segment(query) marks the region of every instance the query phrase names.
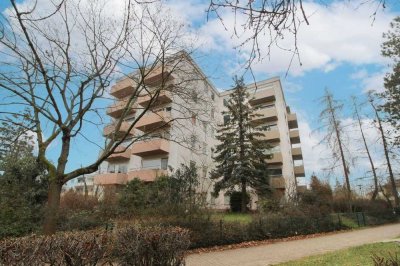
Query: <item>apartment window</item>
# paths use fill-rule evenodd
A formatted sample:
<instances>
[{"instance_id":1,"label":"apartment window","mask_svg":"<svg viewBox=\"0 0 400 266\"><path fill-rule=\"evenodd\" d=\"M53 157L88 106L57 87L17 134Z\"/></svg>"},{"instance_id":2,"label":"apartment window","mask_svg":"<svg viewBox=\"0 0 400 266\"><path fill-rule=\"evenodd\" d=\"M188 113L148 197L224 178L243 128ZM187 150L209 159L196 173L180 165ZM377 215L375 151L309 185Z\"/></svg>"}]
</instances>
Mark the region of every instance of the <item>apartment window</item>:
<instances>
[{"instance_id":1,"label":"apartment window","mask_svg":"<svg viewBox=\"0 0 400 266\"><path fill-rule=\"evenodd\" d=\"M196 114L192 114L191 121L193 125L197 125L196 124L197 117Z\"/></svg>"},{"instance_id":2,"label":"apartment window","mask_svg":"<svg viewBox=\"0 0 400 266\"><path fill-rule=\"evenodd\" d=\"M204 142L202 148L202 150L203 154L207 154L207 144L208 143Z\"/></svg>"},{"instance_id":3,"label":"apartment window","mask_svg":"<svg viewBox=\"0 0 400 266\"><path fill-rule=\"evenodd\" d=\"M211 192L210 194L210 203L211 205L215 205L216 203L216 196L215 198Z\"/></svg>"},{"instance_id":4,"label":"apartment window","mask_svg":"<svg viewBox=\"0 0 400 266\"><path fill-rule=\"evenodd\" d=\"M114 165L109 164L107 170L108 173L115 173L115 170L116 166Z\"/></svg>"},{"instance_id":5,"label":"apartment window","mask_svg":"<svg viewBox=\"0 0 400 266\"><path fill-rule=\"evenodd\" d=\"M199 102L198 101L198 96L197 92L193 90L191 94L192 101L195 103Z\"/></svg>"},{"instance_id":6,"label":"apartment window","mask_svg":"<svg viewBox=\"0 0 400 266\"><path fill-rule=\"evenodd\" d=\"M223 104L226 108L228 105L228 101L225 97L223 100Z\"/></svg>"},{"instance_id":7,"label":"apartment window","mask_svg":"<svg viewBox=\"0 0 400 266\"><path fill-rule=\"evenodd\" d=\"M203 121L203 131L206 132L207 132L207 122Z\"/></svg>"},{"instance_id":8,"label":"apartment window","mask_svg":"<svg viewBox=\"0 0 400 266\"><path fill-rule=\"evenodd\" d=\"M142 160L142 168L147 169L160 169L161 167L161 161L158 157L157 159L146 159Z\"/></svg>"},{"instance_id":9,"label":"apartment window","mask_svg":"<svg viewBox=\"0 0 400 266\"><path fill-rule=\"evenodd\" d=\"M171 107L167 107L165 108L166 112L170 113L172 109Z\"/></svg>"},{"instance_id":10,"label":"apartment window","mask_svg":"<svg viewBox=\"0 0 400 266\"><path fill-rule=\"evenodd\" d=\"M196 137L197 136L193 135L191 137L191 148L194 149L195 149L196 141Z\"/></svg>"},{"instance_id":11,"label":"apartment window","mask_svg":"<svg viewBox=\"0 0 400 266\"><path fill-rule=\"evenodd\" d=\"M202 168L202 173L204 178L208 177L207 176L207 168L208 167L204 166Z\"/></svg>"},{"instance_id":12,"label":"apartment window","mask_svg":"<svg viewBox=\"0 0 400 266\"><path fill-rule=\"evenodd\" d=\"M282 169L280 168L276 168L274 169L268 169L268 174L271 176L282 176Z\"/></svg>"},{"instance_id":13,"label":"apartment window","mask_svg":"<svg viewBox=\"0 0 400 266\"><path fill-rule=\"evenodd\" d=\"M211 114L210 114L212 119L214 119L214 111L215 113L214 108L211 109Z\"/></svg>"},{"instance_id":14,"label":"apartment window","mask_svg":"<svg viewBox=\"0 0 400 266\"><path fill-rule=\"evenodd\" d=\"M168 158L162 158L161 161L161 169L167 170L168 164Z\"/></svg>"},{"instance_id":15,"label":"apartment window","mask_svg":"<svg viewBox=\"0 0 400 266\"><path fill-rule=\"evenodd\" d=\"M230 203L230 195L226 194L224 196L224 205L229 205Z\"/></svg>"},{"instance_id":16,"label":"apartment window","mask_svg":"<svg viewBox=\"0 0 400 266\"><path fill-rule=\"evenodd\" d=\"M230 115L224 115L223 119L224 117L224 125L227 125L229 123L230 119Z\"/></svg>"},{"instance_id":17,"label":"apartment window","mask_svg":"<svg viewBox=\"0 0 400 266\"><path fill-rule=\"evenodd\" d=\"M211 98L214 102L215 99L215 95L212 91L211 93Z\"/></svg>"}]
</instances>

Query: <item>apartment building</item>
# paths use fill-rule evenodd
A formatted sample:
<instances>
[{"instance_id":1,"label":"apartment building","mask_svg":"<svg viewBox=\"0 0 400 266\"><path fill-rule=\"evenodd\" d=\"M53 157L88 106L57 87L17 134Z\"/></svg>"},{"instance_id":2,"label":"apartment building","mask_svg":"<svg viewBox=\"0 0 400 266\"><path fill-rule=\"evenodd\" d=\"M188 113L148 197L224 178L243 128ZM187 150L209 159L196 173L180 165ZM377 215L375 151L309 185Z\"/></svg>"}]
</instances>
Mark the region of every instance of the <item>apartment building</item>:
<instances>
[{"instance_id":1,"label":"apartment building","mask_svg":"<svg viewBox=\"0 0 400 266\"><path fill-rule=\"evenodd\" d=\"M219 92L207 79L202 71L189 55L182 53L184 59L181 64L185 70L183 76L179 71L172 73L168 81L168 86L171 90L162 91L159 95L156 102L138 121L129 133L132 138L137 137L151 133L127 149L123 145L133 142L130 137L118 148L126 151L111 155L100 167L99 174L94 177L94 183L101 186L117 188L122 186L134 178L149 182L162 175L170 174L182 164L187 164L191 161L196 162L201 182L200 193L207 193L207 201L216 208L226 208L229 204L229 198L222 193L219 198L214 198L210 195L213 188L212 182L209 178L209 172L214 166L212 158L212 153L217 141L215 137L217 126L223 122L222 112L226 101L231 91ZM271 142L273 157L267 162L270 166L271 183L273 187L283 195L289 196L296 194L297 184L296 178L304 175L304 169L296 114L290 112L290 108L286 104L281 84L279 78L274 78L246 86L251 96L250 103L262 116L257 117L254 122L265 130L265 138ZM134 84L133 78L125 78L116 82L110 92L115 98L115 103L107 109L107 114L113 120L119 119L126 104L126 99L132 92ZM130 111L130 116L126 117L120 129L121 133L126 133L130 122L143 112L143 108L149 101L148 95L141 95ZM158 88L161 72L156 70L146 77L149 87ZM112 123L104 128L104 136L108 137L115 133L114 124ZM190 80L185 81L188 72L192 73ZM180 88L176 90L175 86Z\"/></svg>"}]
</instances>

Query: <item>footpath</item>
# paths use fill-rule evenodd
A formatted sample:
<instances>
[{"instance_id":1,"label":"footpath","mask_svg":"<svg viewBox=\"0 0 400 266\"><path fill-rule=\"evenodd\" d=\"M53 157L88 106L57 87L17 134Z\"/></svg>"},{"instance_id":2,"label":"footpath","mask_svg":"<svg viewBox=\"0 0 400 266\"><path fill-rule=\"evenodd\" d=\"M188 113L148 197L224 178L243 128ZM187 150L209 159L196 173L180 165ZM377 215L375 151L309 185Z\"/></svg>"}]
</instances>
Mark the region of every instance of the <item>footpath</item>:
<instances>
[{"instance_id":1,"label":"footpath","mask_svg":"<svg viewBox=\"0 0 400 266\"><path fill-rule=\"evenodd\" d=\"M206 253L187 255L186 262L186 266L262 266L271 265L329 252L370 243L387 241L396 238L400 238L400 223L368 228L345 232L312 238L267 244L252 247L210 252Z\"/></svg>"}]
</instances>

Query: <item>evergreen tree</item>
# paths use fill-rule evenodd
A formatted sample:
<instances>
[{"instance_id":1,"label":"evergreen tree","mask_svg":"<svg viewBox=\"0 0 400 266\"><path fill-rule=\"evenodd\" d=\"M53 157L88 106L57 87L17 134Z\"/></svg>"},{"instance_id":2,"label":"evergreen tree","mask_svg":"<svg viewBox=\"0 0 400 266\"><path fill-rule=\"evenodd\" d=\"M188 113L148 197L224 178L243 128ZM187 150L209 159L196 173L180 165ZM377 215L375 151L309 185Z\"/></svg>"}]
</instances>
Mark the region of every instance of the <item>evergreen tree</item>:
<instances>
[{"instance_id":1,"label":"evergreen tree","mask_svg":"<svg viewBox=\"0 0 400 266\"><path fill-rule=\"evenodd\" d=\"M269 145L267 141L260 138L263 134L252 121L257 116L248 102L248 94L242 79L235 79L235 85L234 90L226 104L227 111L223 111L224 121L224 125L221 125L216 138L221 142L216 147L216 155L214 158L217 164L216 168L211 173L211 179L217 179L214 189L216 196L223 188L232 191L238 186L241 188L241 211L245 212L247 203L246 199L247 187L254 189L259 196L264 195L270 190L268 176L266 159L270 158L269 151Z\"/></svg>"},{"instance_id":2,"label":"evergreen tree","mask_svg":"<svg viewBox=\"0 0 400 266\"><path fill-rule=\"evenodd\" d=\"M396 130L395 143L400 146L400 17L396 17L390 25L391 29L386 33L383 36L385 40L382 46L382 56L389 58L392 62L392 69L391 73L387 73L384 79L384 84L385 90L382 95L385 101L383 105L383 109L388 115L387 120L393 125Z\"/></svg>"}]
</instances>

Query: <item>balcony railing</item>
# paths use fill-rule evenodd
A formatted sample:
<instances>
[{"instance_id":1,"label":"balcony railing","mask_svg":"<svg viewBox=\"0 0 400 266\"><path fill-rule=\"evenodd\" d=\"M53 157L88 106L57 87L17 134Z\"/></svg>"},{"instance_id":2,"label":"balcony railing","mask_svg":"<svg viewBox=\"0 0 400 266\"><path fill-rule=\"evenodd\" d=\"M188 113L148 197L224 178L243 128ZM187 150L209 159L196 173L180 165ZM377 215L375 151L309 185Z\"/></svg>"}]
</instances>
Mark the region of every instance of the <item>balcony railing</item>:
<instances>
[{"instance_id":1,"label":"balcony railing","mask_svg":"<svg viewBox=\"0 0 400 266\"><path fill-rule=\"evenodd\" d=\"M281 188L279 189L285 188L285 179L282 177L270 177L270 183L273 188Z\"/></svg>"},{"instance_id":2,"label":"balcony railing","mask_svg":"<svg viewBox=\"0 0 400 266\"><path fill-rule=\"evenodd\" d=\"M132 150L132 154L139 156L145 156L161 154L165 154L169 153L169 141L164 139L158 138L154 139L152 139L144 141L139 142L134 144Z\"/></svg>"},{"instance_id":3,"label":"balcony railing","mask_svg":"<svg viewBox=\"0 0 400 266\"><path fill-rule=\"evenodd\" d=\"M108 157L107 160L108 161L127 159L130 159L131 154L131 150L129 147L128 149L124 147L120 146L118 146L115 150L115 152Z\"/></svg>"},{"instance_id":4,"label":"balcony railing","mask_svg":"<svg viewBox=\"0 0 400 266\"><path fill-rule=\"evenodd\" d=\"M260 138L262 139L272 141L279 140L280 138L280 133L278 129L276 128L277 129L273 129L269 131L263 131L261 132L265 135L264 136Z\"/></svg>"},{"instance_id":5,"label":"balcony railing","mask_svg":"<svg viewBox=\"0 0 400 266\"><path fill-rule=\"evenodd\" d=\"M296 177L304 177L305 175L305 170L303 165L299 165L301 166L294 166L294 173Z\"/></svg>"},{"instance_id":6,"label":"balcony railing","mask_svg":"<svg viewBox=\"0 0 400 266\"><path fill-rule=\"evenodd\" d=\"M298 128L298 126L297 115L294 113L289 113L287 117L288 121L288 125L290 129Z\"/></svg>"},{"instance_id":7,"label":"balcony railing","mask_svg":"<svg viewBox=\"0 0 400 266\"><path fill-rule=\"evenodd\" d=\"M112 117L117 118L121 116L123 112L127 107L128 101L127 99L123 99L121 100L116 102L107 108L107 115L108 115ZM130 114L134 114L137 109L137 103L133 103L129 108L127 111L127 115Z\"/></svg>"},{"instance_id":8,"label":"balcony railing","mask_svg":"<svg viewBox=\"0 0 400 266\"><path fill-rule=\"evenodd\" d=\"M132 180L136 178L146 182L150 182L154 181L157 177L165 175L169 174L168 173L168 171L163 169L136 169L138 170L129 171L128 174L128 181Z\"/></svg>"},{"instance_id":9,"label":"balcony railing","mask_svg":"<svg viewBox=\"0 0 400 266\"><path fill-rule=\"evenodd\" d=\"M249 100L250 104L255 105L262 103L274 101L275 99L275 92L273 88L267 88L269 89L261 90L257 91L254 95L252 99Z\"/></svg>"},{"instance_id":10,"label":"balcony railing","mask_svg":"<svg viewBox=\"0 0 400 266\"><path fill-rule=\"evenodd\" d=\"M294 147L296 148L292 148L292 156L294 160L299 160L303 159L302 153L302 149L299 147Z\"/></svg>"},{"instance_id":11,"label":"balcony railing","mask_svg":"<svg viewBox=\"0 0 400 266\"><path fill-rule=\"evenodd\" d=\"M273 106L274 107L265 108L256 110L254 113L257 116L255 116L251 119L256 123L262 123L272 121L276 121L277 119L277 112L275 107Z\"/></svg>"},{"instance_id":12,"label":"balcony railing","mask_svg":"<svg viewBox=\"0 0 400 266\"><path fill-rule=\"evenodd\" d=\"M159 94L154 100L154 101L151 106L153 107L159 105L172 102L172 95L170 91L165 90L161 90ZM144 107L146 107L150 102L150 101L154 96L156 92L154 92L150 95L146 95L139 97L138 102L138 104Z\"/></svg>"},{"instance_id":13,"label":"balcony railing","mask_svg":"<svg viewBox=\"0 0 400 266\"><path fill-rule=\"evenodd\" d=\"M300 143L300 137L299 130L290 130L289 134L291 142L291 144L296 144Z\"/></svg>"},{"instance_id":14,"label":"balcony railing","mask_svg":"<svg viewBox=\"0 0 400 266\"><path fill-rule=\"evenodd\" d=\"M103 135L107 137L111 137L115 132L115 134L117 138L122 136L128 132L129 131L129 133L128 135L133 136L134 134L134 129L129 130L130 124L129 122L122 122L118 131L117 133L116 130L116 124L114 123L112 123L106 126L103 131Z\"/></svg>"},{"instance_id":15,"label":"balcony railing","mask_svg":"<svg viewBox=\"0 0 400 266\"><path fill-rule=\"evenodd\" d=\"M136 122L135 128L136 128L142 131L149 131L159 128L157 129L165 128L163 127L170 125L168 124L171 120L170 112L164 111L154 113L152 112L147 113Z\"/></svg>"},{"instance_id":16,"label":"balcony railing","mask_svg":"<svg viewBox=\"0 0 400 266\"><path fill-rule=\"evenodd\" d=\"M272 164L278 163L282 163L283 162L282 155L280 152L276 152L278 153L273 153L271 158L269 159L267 159L267 163Z\"/></svg>"},{"instance_id":17,"label":"balcony railing","mask_svg":"<svg viewBox=\"0 0 400 266\"><path fill-rule=\"evenodd\" d=\"M115 97L118 98L123 98L133 93L137 84L136 83L133 79L129 78L126 78L119 81L113 86L112 86L110 94Z\"/></svg>"},{"instance_id":18,"label":"balcony railing","mask_svg":"<svg viewBox=\"0 0 400 266\"><path fill-rule=\"evenodd\" d=\"M127 177L128 177L127 173L104 173L102 174L96 175L94 178L94 184L97 185L122 185L126 183L127 181Z\"/></svg>"}]
</instances>

